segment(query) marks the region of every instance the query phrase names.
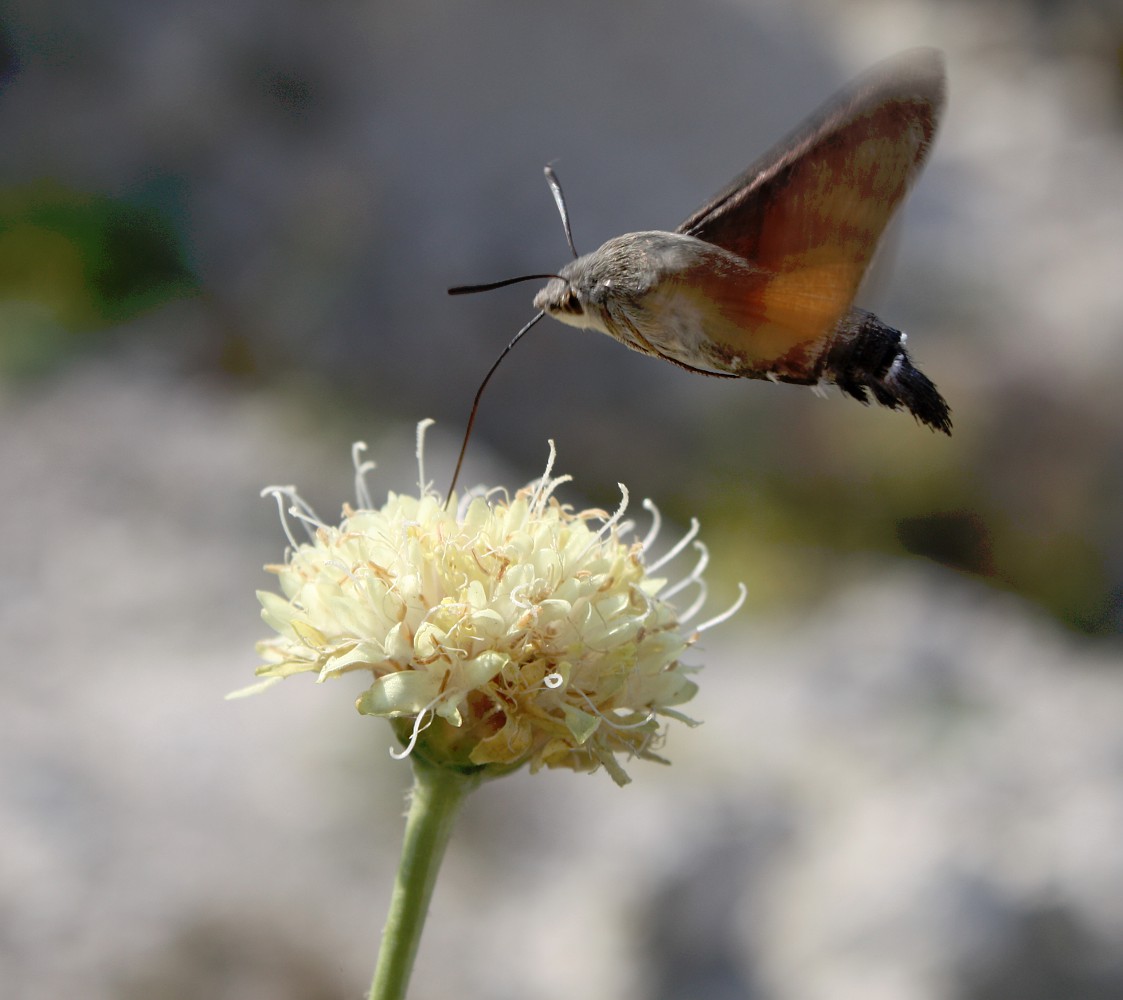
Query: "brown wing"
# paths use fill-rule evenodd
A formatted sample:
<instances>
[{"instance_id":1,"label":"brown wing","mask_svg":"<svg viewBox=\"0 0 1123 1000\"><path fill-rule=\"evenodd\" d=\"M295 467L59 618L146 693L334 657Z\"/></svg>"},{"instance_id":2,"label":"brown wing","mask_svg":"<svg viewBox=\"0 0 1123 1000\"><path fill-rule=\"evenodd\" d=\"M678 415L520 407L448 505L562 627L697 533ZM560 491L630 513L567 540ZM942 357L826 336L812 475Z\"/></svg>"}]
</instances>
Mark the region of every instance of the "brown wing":
<instances>
[{"instance_id":1,"label":"brown wing","mask_svg":"<svg viewBox=\"0 0 1123 1000\"><path fill-rule=\"evenodd\" d=\"M827 335L849 308L883 231L927 157L944 103L943 57L933 49L916 49L887 60L860 77L681 225L677 231L715 244L747 260L762 272L739 305L748 320L789 331L792 345ZM745 337L751 337L752 322L746 322Z\"/></svg>"}]
</instances>

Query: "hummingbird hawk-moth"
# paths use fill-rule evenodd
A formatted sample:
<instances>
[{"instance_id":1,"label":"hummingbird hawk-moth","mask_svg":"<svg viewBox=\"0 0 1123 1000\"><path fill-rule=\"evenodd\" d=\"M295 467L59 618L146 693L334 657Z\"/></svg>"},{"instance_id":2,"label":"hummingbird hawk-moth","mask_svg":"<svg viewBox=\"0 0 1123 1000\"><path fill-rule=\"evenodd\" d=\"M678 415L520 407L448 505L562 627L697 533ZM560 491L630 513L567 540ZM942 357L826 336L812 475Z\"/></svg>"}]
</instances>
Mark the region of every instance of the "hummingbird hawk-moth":
<instances>
[{"instance_id":1,"label":"hummingbird hawk-moth","mask_svg":"<svg viewBox=\"0 0 1123 1000\"><path fill-rule=\"evenodd\" d=\"M906 409L929 428L951 434L950 409L932 382L911 364L903 333L852 303L886 226L919 173L930 150L945 101L945 75L940 52L919 48L891 58L860 76L672 232L650 231L625 234L582 256L574 249L564 197L551 167L545 170L575 259L553 274L528 275L490 284L452 288L450 294L480 291L534 278L549 279L533 300L538 313L514 338L498 360L545 314L573 326L604 332L635 351L664 359L688 371L717 377L764 379L813 386L829 382L859 401ZM480 384L468 426L469 434L481 394L499 360Z\"/></svg>"}]
</instances>

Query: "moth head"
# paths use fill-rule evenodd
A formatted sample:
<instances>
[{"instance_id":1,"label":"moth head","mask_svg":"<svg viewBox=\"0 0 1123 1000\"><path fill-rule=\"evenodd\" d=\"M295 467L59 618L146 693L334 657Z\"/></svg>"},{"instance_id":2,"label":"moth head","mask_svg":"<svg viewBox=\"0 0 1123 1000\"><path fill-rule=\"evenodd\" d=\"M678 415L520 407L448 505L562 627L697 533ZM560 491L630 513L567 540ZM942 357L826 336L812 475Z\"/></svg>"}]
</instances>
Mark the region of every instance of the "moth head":
<instances>
[{"instance_id":1,"label":"moth head","mask_svg":"<svg viewBox=\"0 0 1123 1000\"><path fill-rule=\"evenodd\" d=\"M609 303L620 282L613 280L613 271L604 257L602 249L576 259L565 266L535 296L533 306L567 325L608 332Z\"/></svg>"},{"instance_id":2,"label":"moth head","mask_svg":"<svg viewBox=\"0 0 1123 1000\"><path fill-rule=\"evenodd\" d=\"M533 303L534 307L564 322L577 326L586 326L588 307L587 298L571 279L564 277L558 277L550 280L535 296Z\"/></svg>"}]
</instances>

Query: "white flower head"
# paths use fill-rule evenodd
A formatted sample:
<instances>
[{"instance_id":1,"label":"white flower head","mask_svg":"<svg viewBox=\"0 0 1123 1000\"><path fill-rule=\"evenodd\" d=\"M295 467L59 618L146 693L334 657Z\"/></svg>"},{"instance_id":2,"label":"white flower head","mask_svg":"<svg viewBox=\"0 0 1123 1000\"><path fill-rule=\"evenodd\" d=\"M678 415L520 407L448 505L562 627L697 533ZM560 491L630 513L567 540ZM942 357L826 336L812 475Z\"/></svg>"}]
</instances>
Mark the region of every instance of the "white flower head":
<instances>
[{"instance_id":1,"label":"white flower head","mask_svg":"<svg viewBox=\"0 0 1123 1000\"><path fill-rule=\"evenodd\" d=\"M646 501L655 521L644 541L626 541L634 526L623 520L628 491L614 515L596 509L576 512L556 499L553 492L570 477L552 478L553 445L545 474L510 498L498 490L445 503L425 482L422 455L426 421L418 427L419 495L391 495L375 510L364 480L373 463L360 462L361 444L354 449L358 510L345 505L339 526L322 523L291 487L268 489L307 530L308 541L291 541L284 563L266 568L277 575L282 593L259 592L264 621L278 634L257 645L264 662L256 673L267 680L236 694L251 693L294 673L313 672L320 681L347 673L369 671L374 683L356 700L359 713L390 718L409 753L435 765L484 774L506 773L525 764L588 771L603 765L619 784L628 781L617 755L654 759L664 737L663 717L691 722L675 709L694 696L693 670L679 660L702 631L738 610L745 593L727 613L690 629L685 624L704 603L705 547L693 572L673 587L652 574L694 540L698 525L659 562L646 566L644 556L658 532L658 512ZM681 614L668 598L693 586L698 592L691 608Z\"/></svg>"}]
</instances>

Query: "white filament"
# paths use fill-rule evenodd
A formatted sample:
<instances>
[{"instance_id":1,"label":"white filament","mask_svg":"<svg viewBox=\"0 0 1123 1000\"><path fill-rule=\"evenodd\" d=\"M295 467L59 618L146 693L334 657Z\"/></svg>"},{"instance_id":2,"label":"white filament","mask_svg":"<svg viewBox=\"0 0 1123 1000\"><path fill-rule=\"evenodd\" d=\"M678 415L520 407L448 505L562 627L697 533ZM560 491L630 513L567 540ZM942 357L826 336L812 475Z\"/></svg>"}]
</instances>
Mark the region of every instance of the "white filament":
<instances>
[{"instance_id":1,"label":"white filament","mask_svg":"<svg viewBox=\"0 0 1123 1000\"><path fill-rule=\"evenodd\" d=\"M366 474L376 468L376 463L371 460L361 460L361 454L367 450L367 444L362 441L357 441L352 446L352 459L355 472L355 497L360 509L368 510L373 509L373 502L366 483Z\"/></svg>"},{"instance_id":2,"label":"white filament","mask_svg":"<svg viewBox=\"0 0 1123 1000\"><path fill-rule=\"evenodd\" d=\"M701 632L705 631L730 619L744 604L747 597L747 588L743 582L738 584L739 590L739 595L733 605L724 612L696 626L696 631Z\"/></svg>"}]
</instances>

